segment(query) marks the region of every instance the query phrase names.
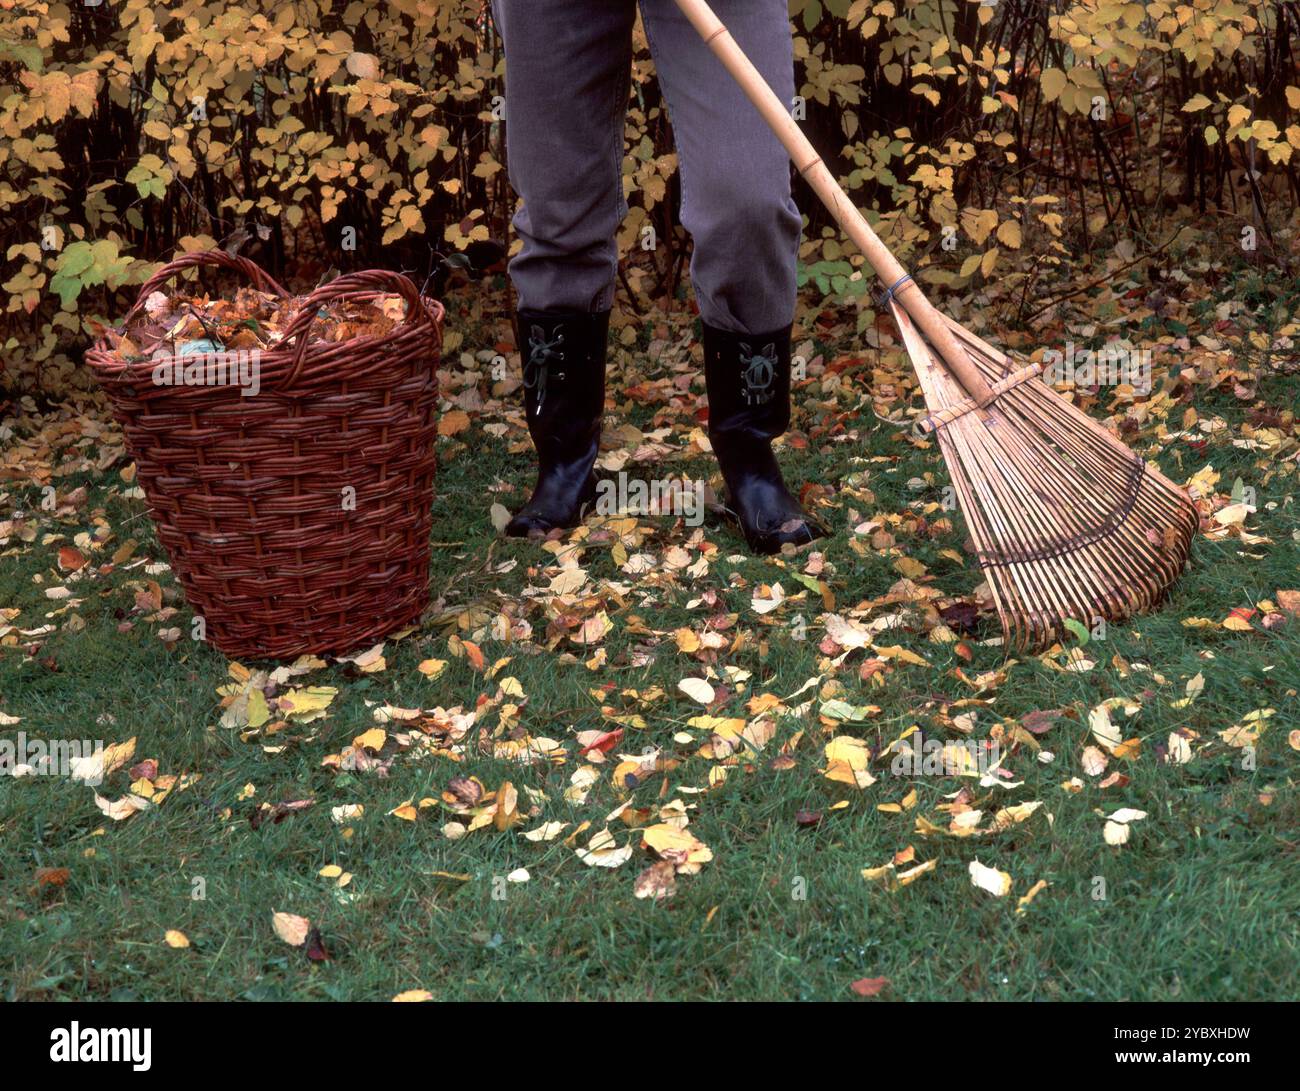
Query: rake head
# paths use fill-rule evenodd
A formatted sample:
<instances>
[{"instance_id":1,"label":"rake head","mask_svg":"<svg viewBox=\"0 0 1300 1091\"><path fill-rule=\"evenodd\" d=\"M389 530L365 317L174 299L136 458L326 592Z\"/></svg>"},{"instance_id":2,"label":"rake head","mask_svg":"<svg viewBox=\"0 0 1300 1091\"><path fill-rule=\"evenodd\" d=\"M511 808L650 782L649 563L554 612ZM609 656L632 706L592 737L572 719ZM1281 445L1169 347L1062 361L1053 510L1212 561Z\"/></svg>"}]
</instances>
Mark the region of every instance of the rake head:
<instances>
[{"instance_id":1,"label":"rake head","mask_svg":"<svg viewBox=\"0 0 1300 1091\"><path fill-rule=\"evenodd\" d=\"M1072 618L1091 630L1100 619L1112 623L1156 605L1183 571L1200 516L1187 493L1149 466L1110 432L1039 379L1040 364L1013 369L1008 357L949 319L949 327L999 397L984 409L978 408L929 347L903 309L891 299L890 306L923 389L929 413L918 425L919 432L935 432L982 568L989 583L1008 646L1039 649L1064 636L1064 622Z\"/></svg>"}]
</instances>

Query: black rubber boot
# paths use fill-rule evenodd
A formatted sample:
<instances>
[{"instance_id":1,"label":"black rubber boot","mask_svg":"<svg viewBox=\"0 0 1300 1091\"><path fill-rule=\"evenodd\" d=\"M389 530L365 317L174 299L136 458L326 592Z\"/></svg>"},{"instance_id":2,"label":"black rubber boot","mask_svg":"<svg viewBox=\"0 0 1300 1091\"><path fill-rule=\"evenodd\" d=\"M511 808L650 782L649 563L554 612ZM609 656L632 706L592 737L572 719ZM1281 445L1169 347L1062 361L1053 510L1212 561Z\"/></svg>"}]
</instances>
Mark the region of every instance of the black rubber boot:
<instances>
[{"instance_id":1,"label":"black rubber boot","mask_svg":"<svg viewBox=\"0 0 1300 1091\"><path fill-rule=\"evenodd\" d=\"M524 402L528 426L538 457L538 479L531 498L506 527L507 536L543 536L556 527L575 527L585 506L595 499L593 467L598 451L604 405L606 345L610 312L591 314L551 314L520 311L516 317L516 332L524 367Z\"/></svg>"},{"instance_id":2,"label":"black rubber boot","mask_svg":"<svg viewBox=\"0 0 1300 1091\"><path fill-rule=\"evenodd\" d=\"M809 519L785 485L770 444L788 428L790 420L790 329L759 335L734 334L704 325L705 378L709 404L709 436L727 486L729 507L737 518L751 551L761 554L776 553L784 543L803 544L825 535L825 529Z\"/></svg>"}]
</instances>

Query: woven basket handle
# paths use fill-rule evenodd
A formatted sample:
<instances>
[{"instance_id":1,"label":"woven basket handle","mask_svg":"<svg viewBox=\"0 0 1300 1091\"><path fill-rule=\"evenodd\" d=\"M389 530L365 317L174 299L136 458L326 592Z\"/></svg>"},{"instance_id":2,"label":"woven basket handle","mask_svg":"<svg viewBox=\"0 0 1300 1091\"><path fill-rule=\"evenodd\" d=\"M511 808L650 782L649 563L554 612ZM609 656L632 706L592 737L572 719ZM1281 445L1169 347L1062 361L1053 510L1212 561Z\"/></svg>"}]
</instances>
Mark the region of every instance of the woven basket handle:
<instances>
[{"instance_id":1,"label":"woven basket handle","mask_svg":"<svg viewBox=\"0 0 1300 1091\"><path fill-rule=\"evenodd\" d=\"M369 302L381 295L398 294L406 301L407 309L404 321L410 323L431 321L415 284L405 275L390 270L374 269L342 275L316 289L304 298L294 318L285 332L284 342L297 339L292 367L285 381L285 386L292 386L299 376L306 357L308 334L323 305L334 300L350 299L357 302Z\"/></svg>"},{"instance_id":2,"label":"woven basket handle","mask_svg":"<svg viewBox=\"0 0 1300 1091\"><path fill-rule=\"evenodd\" d=\"M284 298L289 295L286 289L254 262L249 259L220 250L210 250L187 253L164 265L141 287L136 302L123 320L121 329L125 330L138 315L150 295L159 289L173 277L187 268L209 266L221 268L241 273L249 279L258 290L271 292Z\"/></svg>"}]
</instances>

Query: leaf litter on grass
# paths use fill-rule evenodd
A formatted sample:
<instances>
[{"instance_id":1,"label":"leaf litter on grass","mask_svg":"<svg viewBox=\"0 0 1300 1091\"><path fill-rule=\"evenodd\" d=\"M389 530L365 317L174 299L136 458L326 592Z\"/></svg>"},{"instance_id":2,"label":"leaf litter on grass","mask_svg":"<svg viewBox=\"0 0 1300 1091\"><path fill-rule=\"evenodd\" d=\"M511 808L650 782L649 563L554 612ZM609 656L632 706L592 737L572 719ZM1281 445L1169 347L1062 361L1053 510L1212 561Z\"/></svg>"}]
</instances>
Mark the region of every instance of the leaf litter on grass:
<instances>
[{"instance_id":1,"label":"leaf litter on grass","mask_svg":"<svg viewBox=\"0 0 1300 1091\"><path fill-rule=\"evenodd\" d=\"M875 812L902 846L882 863L861 860L861 876L890 895L963 865L975 890L1029 912L1051 889L1044 879L1018 875L1007 846L1048 837L1063 800L1079 795L1092 805L1111 851L1139 851L1144 813L1133 786L1138 768L1173 774L1268 740L1277 709L1264 706L1208 722L1205 695L1233 686L1210 656L1177 678L1163 664L1126 661L1085 631L1043 653L990 664L998 655L991 601L965 545L961 521L941 500L942 477L930 441L876 436L864 402L884 418L916 407L916 384L899 345L876 330L872 384L856 389L838 376L861 363L848 318L828 308L808 321L817 333L799 347L809 364L787 447L830 457L843 472L824 476L800 496L836 533L813 549L763 560L745 558L733 533L647 512L599 517L505 561L477 560L492 588L448 586L415 634L423 654L413 676L436 688L441 704L384 698L403 638L332 661L311 657L271 668L231 664L218 692L220 728L273 759L302 750L347 788L321 803L343 833L362 822L401 822L449 844L494 835L510 838L534 873L553 845L565 848L558 874L580 883L620 870L638 902L663 903L733 844L694 833L735 778L793 776L805 783L818 821L798 824L802 836L823 836L844 816ZM118 602L124 628L151 626L169 655L183 654L175 636L183 609L166 565L108 519L109 506L141 500L116 429L84 404L25 417L0 469L6 479L55 488L53 508L0 511L0 549L41 558L35 593L0 609L0 642L40 669L52 634L77 633L92 595ZM1274 514L1240 488L1242 458L1276 486L1296 480L1295 417L1269 413L1235 427L1215 410L1191 407L1194 393L1247 403L1230 350L1186 341L1182 364L1148 395L1080 389L1071 396L1116 428L1146 457L1172 456L1177 478L1195 489L1205 545L1252 557L1282 545ZM654 420L606 430L601 470L663 476L709 457L695 362L686 350L657 363L623 353L626 398ZM526 450L526 422L468 353L449 365L440 456L449 465L482 442ZM1300 591L1277 586L1179 619L1187 640L1204 653L1224 641L1255 642L1300 625ZM1010 712L1020 680L1039 674L1106 684L1095 698L1026 713ZM575 682L579 715L532 697L512 659L539 657ZM148 769L103 803L123 819L163 800L183 783ZM431 764L439 787L415 798L380 802L380 785L406 764ZM803 678L762 668L768 651L803 629L816 664ZM937 772L899 779L890 772L900 740L938 739ZM370 726L339 736L334 726L364 680ZM1143 723L1164 706L1207 720L1152 734ZM995 768L972 767L968 742L1000 751ZM690 333L667 321L655 338L675 351ZM257 805L274 824L304 799ZM1061 776L1048 790L1024 788L1043 765ZM74 471L101 483L95 491L59 483ZM558 769L563 788L543 790L530 780ZM509 485L487 486L502 513Z\"/></svg>"}]
</instances>

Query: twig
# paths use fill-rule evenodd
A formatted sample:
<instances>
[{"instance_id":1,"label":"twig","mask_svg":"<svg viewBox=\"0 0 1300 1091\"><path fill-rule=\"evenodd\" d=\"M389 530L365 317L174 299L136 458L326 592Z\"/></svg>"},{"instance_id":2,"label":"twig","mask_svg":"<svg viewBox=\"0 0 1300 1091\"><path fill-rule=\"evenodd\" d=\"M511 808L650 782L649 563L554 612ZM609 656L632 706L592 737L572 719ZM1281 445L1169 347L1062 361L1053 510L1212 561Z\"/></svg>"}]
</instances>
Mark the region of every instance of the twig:
<instances>
[{"instance_id":1,"label":"twig","mask_svg":"<svg viewBox=\"0 0 1300 1091\"><path fill-rule=\"evenodd\" d=\"M1130 268L1155 256L1170 246L1188 225L1184 225L1176 230L1173 235L1158 247L1108 272L1103 276L1048 301L1028 315L1023 321L1029 322L1058 303L1087 291L1099 285Z\"/></svg>"}]
</instances>

